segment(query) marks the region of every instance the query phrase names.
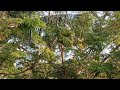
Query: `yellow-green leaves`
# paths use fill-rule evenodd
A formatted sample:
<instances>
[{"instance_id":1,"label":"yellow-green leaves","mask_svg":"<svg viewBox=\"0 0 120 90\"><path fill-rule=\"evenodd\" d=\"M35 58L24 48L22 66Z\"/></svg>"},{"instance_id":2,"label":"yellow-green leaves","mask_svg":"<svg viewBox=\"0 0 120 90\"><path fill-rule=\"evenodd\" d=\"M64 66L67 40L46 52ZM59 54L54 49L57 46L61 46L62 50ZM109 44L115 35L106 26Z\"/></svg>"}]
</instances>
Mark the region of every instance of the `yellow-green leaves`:
<instances>
[{"instance_id":1,"label":"yellow-green leaves","mask_svg":"<svg viewBox=\"0 0 120 90\"><path fill-rule=\"evenodd\" d=\"M54 62L56 60L55 55L55 54L51 49L47 48L43 54L43 60L50 62Z\"/></svg>"},{"instance_id":2,"label":"yellow-green leaves","mask_svg":"<svg viewBox=\"0 0 120 90\"><path fill-rule=\"evenodd\" d=\"M40 44L42 41L41 37L39 36L38 32L37 32L33 30L32 33L32 38L34 43L36 44Z\"/></svg>"},{"instance_id":3,"label":"yellow-green leaves","mask_svg":"<svg viewBox=\"0 0 120 90\"><path fill-rule=\"evenodd\" d=\"M26 27L30 27L33 28L38 27L45 28L46 26L46 25L41 19L40 21L40 17L36 16L37 17L33 17L29 18L31 17L26 17L23 19L23 23L26 24Z\"/></svg>"},{"instance_id":4,"label":"yellow-green leaves","mask_svg":"<svg viewBox=\"0 0 120 90\"><path fill-rule=\"evenodd\" d=\"M17 59L18 57L18 59L24 57L25 53L26 52L23 52L19 50L20 51L17 50L15 51L10 53L11 56Z\"/></svg>"},{"instance_id":5,"label":"yellow-green leaves","mask_svg":"<svg viewBox=\"0 0 120 90\"><path fill-rule=\"evenodd\" d=\"M114 42L116 45L120 45L120 37L117 37L114 41Z\"/></svg>"}]
</instances>

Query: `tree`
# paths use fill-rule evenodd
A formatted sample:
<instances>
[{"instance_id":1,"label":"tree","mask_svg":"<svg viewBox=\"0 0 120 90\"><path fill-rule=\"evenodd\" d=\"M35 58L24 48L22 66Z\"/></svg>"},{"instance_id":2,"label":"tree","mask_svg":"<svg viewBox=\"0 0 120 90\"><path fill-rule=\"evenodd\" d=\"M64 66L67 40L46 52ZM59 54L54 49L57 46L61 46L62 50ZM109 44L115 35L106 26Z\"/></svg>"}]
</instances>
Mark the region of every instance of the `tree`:
<instances>
[{"instance_id":1,"label":"tree","mask_svg":"<svg viewBox=\"0 0 120 90\"><path fill-rule=\"evenodd\" d=\"M119 57L120 48L119 50L120 44L120 24L119 26L120 20L120 12L116 11L77 11L76 14L69 13L68 11L38 11L1 11L0 14L0 78L4 78L21 79L25 78L25 79L29 78L40 79L87 79L108 78L106 79L120 78L119 72L120 67L119 63L120 55ZM44 16L44 13L48 13L48 15Z\"/></svg>"}]
</instances>

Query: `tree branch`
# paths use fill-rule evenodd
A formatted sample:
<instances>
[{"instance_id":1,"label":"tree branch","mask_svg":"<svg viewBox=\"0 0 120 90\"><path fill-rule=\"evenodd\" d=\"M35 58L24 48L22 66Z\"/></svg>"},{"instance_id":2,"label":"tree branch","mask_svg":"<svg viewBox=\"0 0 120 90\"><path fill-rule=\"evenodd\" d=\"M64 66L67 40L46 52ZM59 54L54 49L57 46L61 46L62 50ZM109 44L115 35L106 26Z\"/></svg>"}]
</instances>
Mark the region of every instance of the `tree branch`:
<instances>
[{"instance_id":1,"label":"tree branch","mask_svg":"<svg viewBox=\"0 0 120 90\"><path fill-rule=\"evenodd\" d=\"M105 58L104 59L100 65L106 61L111 55L110 54ZM120 44L114 48L113 51L114 51L120 47ZM94 76L94 78L98 76L100 72L97 72Z\"/></svg>"},{"instance_id":2,"label":"tree branch","mask_svg":"<svg viewBox=\"0 0 120 90\"><path fill-rule=\"evenodd\" d=\"M45 48L44 52L42 52L32 65L27 69L23 71L16 73L0 73L1 74L6 75L4 76L9 75L16 75L21 74L29 70L32 70L35 66L35 65L39 59L41 55L45 52L46 48Z\"/></svg>"},{"instance_id":3,"label":"tree branch","mask_svg":"<svg viewBox=\"0 0 120 90\"><path fill-rule=\"evenodd\" d=\"M111 55L110 54L105 58L104 57L103 62L107 60ZM120 47L120 44L114 48L113 51L114 51Z\"/></svg>"},{"instance_id":4,"label":"tree branch","mask_svg":"<svg viewBox=\"0 0 120 90\"><path fill-rule=\"evenodd\" d=\"M4 74L5 76L8 75L16 75L21 74L29 70L31 70L31 67L23 71L16 73L10 73L12 74L8 73L0 73L0 74Z\"/></svg>"}]
</instances>

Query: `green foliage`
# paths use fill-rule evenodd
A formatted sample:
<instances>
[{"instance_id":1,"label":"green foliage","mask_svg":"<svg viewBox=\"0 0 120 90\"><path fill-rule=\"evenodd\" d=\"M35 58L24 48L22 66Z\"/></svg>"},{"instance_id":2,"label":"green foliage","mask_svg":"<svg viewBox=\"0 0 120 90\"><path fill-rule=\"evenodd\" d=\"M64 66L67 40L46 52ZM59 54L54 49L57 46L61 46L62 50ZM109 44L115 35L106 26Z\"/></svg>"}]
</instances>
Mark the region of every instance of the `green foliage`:
<instances>
[{"instance_id":1,"label":"green foliage","mask_svg":"<svg viewBox=\"0 0 120 90\"><path fill-rule=\"evenodd\" d=\"M111 63L103 63L105 64L95 63L95 62L91 64L90 69L91 71L96 72L100 72L100 73L104 72L108 73L106 72L111 72L115 69Z\"/></svg>"},{"instance_id":2,"label":"green foliage","mask_svg":"<svg viewBox=\"0 0 120 90\"><path fill-rule=\"evenodd\" d=\"M36 11L1 11L0 14L0 78L15 79L72 79L101 79L106 78L104 79L120 78L119 71L120 73L120 52L119 48L120 44L120 19L119 21L120 16L120 12L116 11L115 12L109 11L103 11L100 16L98 11L82 11L70 18L68 14L62 14L65 12L59 11L55 11L55 15L50 14L47 16L40 17L42 16ZM108 54L105 49L109 50ZM43 18L46 18L45 22ZM40 11L43 13L45 12Z\"/></svg>"},{"instance_id":3,"label":"green foliage","mask_svg":"<svg viewBox=\"0 0 120 90\"><path fill-rule=\"evenodd\" d=\"M56 60L54 52L48 48L47 48L42 56L44 57L42 59L49 62L55 62Z\"/></svg>"}]
</instances>

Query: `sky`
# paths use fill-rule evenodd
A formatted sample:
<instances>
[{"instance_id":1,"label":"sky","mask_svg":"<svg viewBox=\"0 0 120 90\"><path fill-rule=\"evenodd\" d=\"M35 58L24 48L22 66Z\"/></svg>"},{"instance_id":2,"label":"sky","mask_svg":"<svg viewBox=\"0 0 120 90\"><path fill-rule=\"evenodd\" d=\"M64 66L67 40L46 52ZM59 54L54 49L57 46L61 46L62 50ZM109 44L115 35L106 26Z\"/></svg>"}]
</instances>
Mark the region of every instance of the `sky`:
<instances>
[{"instance_id":1,"label":"sky","mask_svg":"<svg viewBox=\"0 0 120 90\"><path fill-rule=\"evenodd\" d=\"M72 14L70 13L75 14L78 12L76 11L67 11L68 14ZM48 12L44 11L44 14L47 15L48 15ZM54 16L54 11L50 11L52 15L53 14Z\"/></svg>"}]
</instances>

